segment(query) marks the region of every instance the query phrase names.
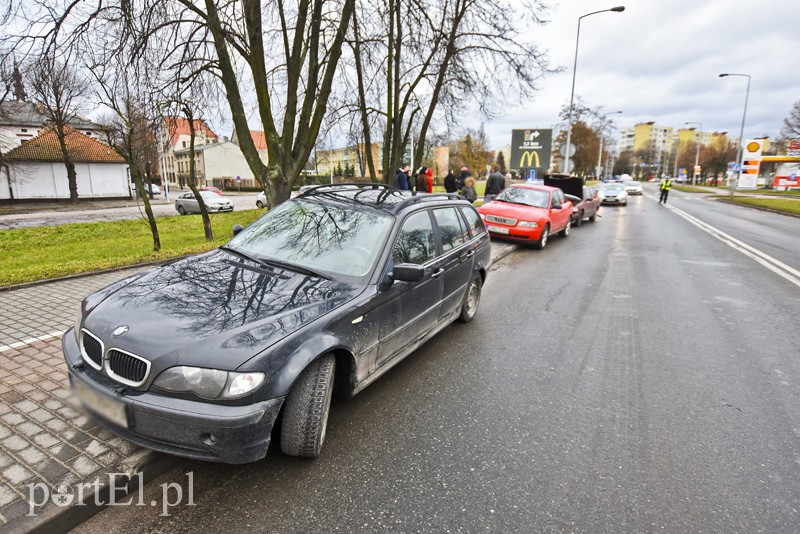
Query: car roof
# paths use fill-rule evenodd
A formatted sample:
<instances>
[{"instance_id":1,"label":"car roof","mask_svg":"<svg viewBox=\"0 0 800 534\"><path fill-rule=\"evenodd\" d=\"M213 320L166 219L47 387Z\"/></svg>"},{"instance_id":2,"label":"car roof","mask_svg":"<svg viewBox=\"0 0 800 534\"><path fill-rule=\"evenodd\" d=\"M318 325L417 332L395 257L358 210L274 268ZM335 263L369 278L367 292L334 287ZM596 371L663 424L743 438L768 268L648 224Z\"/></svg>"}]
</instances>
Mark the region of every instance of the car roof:
<instances>
[{"instance_id":1,"label":"car roof","mask_svg":"<svg viewBox=\"0 0 800 534\"><path fill-rule=\"evenodd\" d=\"M513 184L508 187L520 188L545 191L550 192L561 190L559 188L550 186L535 184L531 184L524 183L520 184Z\"/></svg>"},{"instance_id":2,"label":"car roof","mask_svg":"<svg viewBox=\"0 0 800 534\"><path fill-rule=\"evenodd\" d=\"M419 194L401 190L389 185L378 183L346 183L315 186L297 195L293 200L311 200L318 199L336 203L369 208L392 214L396 214L410 206L417 205L428 205L458 202L465 205L470 205L467 201L460 199L457 195L445 193Z\"/></svg>"}]
</instances>

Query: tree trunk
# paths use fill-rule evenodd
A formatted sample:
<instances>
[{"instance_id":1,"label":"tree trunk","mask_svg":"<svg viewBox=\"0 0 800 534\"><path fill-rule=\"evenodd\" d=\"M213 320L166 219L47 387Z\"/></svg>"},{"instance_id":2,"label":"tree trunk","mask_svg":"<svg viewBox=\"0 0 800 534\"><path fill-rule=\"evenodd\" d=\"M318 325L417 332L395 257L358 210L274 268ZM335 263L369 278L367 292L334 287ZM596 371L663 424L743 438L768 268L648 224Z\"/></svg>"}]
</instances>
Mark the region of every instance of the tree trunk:
<instances>
[{"instance_id":1,"label":"tree trunk","mask_svg":"<svg viewBox=\"0 0 800 534\"><path fill-rule=\"evenodd\" d=\"M130 158L129 163L131 174L137 189L138 196L142 199L153 238L153 251L158 253L161 249L160 238L155 218L153 213L151 204L140 172L135 162L134 158Z\"/></svg>"},{"instance_id":2,"label":"tree trunk","mask_svg":"<svg viewBox=\"0 0 800 534\"><path fill-rule=\"evenodd\" d=\"M70 202L78 202L77 177L74 163L71 159L66 143L66 132L63 124L57 124L55 129L61 152L67 172L68 184L70 195Z\"/></svg>"},{"instance_id":3,"label":"tree trunk","mask_svg":"<svg viewBox=\"0 0 800 534\"><path fill-rule=\"evenodd\" d=\"M213 241L214 237L209 215L204 200L197 187L195 161L195 130L193 113L186 107L185 115L189 123L190 136L189 155L189 186L198 202L203 222L205 237L207 241Z\"/></svg>"}]
</instances>

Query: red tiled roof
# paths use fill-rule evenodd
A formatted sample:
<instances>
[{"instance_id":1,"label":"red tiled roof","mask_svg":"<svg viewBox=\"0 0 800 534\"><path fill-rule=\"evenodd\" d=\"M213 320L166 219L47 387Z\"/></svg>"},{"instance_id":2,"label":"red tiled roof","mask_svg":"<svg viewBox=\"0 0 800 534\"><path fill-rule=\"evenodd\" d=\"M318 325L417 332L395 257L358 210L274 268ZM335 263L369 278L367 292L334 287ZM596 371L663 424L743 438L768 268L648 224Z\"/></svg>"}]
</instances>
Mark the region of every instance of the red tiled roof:
<instances>
[{"instance_id":1,"label":"red tiled roof","mask_svg":"<svg viewBox=\"0 0 800 534\"><path fill-rule=\"evenodd\" d=\"M267 150L267 145L264 131L250 130L250 134L253 141L257 150Z\"/></svg>"},{"instance_id":2,"label":"red tiled roof","mask_svg":"<svg viewBox=\"0 0 800 534\"><path fill-rule=\"evenodd\" d=\"M190 135L189 121L187 119L180 117L167 117L165 120L167 130L169 134L172 146L174 147L178 141L178 135ZM202 131L208 139L216 139L219 137L200 119L194 119L194 125L195 133L196 135Z\"/></svg>"},{"instance_id":3,"label":"red tiled roof","mask_svg":"<svg viewBox=\"0 0 800 534\"><path fill-rule=\"evenodd\" d=\"M126 161L111 147L68 126L64 128L66 133L65 142L73 162L99 162L122 163ZM57 135L53 127L48 127L37 136L25 142L21 145L13 149L6 154L7 159L22 161L64 161Z\"/></svg>"}]
</instances>

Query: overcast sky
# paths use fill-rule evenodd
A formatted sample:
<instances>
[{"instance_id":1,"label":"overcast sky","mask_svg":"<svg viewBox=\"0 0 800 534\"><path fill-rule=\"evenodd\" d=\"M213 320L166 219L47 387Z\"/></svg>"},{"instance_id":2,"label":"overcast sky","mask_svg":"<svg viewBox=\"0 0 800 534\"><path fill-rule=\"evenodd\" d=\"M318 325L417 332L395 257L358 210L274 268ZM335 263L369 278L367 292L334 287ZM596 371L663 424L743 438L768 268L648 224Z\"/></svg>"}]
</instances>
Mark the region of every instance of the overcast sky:
<instances>
[{"instance_id":1,"label":"overcast sky","mask_svg":"<svg viewBox=\"0 0 800 534\"><path fill-rule=\"evenodd\" d=\"M534 42L548 50L552 65L565 67L562 73L547 76L532 101L508 110L503 117L484 123L493 149L510 145L511 130L519 128L550 128L558 123L558 110L569 102L578 18L585 14L623 4L626 9L621 13L599 13L582 19L575 93L592 106L602 106L607 111L623 110L614 122L618 129L630 127L639 122L653 121L662 126L683 127L685 121L703 122L703 131L727 131L733 138L739 135L748 79L741 77L718 78L719 73L743 73L752 75L744 138L767 135L775 139L794 102L800 101L800 0L562 0L558 3L552 1L548 25L534 29Z\"/></svg>"}]
</instances>

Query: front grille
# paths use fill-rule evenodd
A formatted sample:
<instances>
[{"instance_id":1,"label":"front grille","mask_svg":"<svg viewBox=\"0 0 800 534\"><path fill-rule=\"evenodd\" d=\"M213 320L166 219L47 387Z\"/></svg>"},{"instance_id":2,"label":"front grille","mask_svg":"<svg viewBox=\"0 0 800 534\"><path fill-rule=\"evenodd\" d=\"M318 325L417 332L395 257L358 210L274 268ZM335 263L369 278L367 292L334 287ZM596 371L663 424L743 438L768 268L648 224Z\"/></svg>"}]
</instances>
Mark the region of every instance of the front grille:
<instances>
[{"instance_id":1,"label":"front grille","mask_svg":"<svg viewBox=\"0 0 800 534\"><path fill-rule=\"evenodd\" d=\"M117 381L130 386L137 387L143 384L147 378L150 366L150 362L138 356L116 349L110 349L108 352L108 359L106 371L111 378Z\"/></svg>"},{"instance_id":2,"label":"front grille","mask_svg":"<svg viewBox=\"0 0 800 534\"><path fill-rule=\"evenodd\" d=\"M85 329L81 331L82 344L81 351L83 359L92 367L99 371L102 367L103 353L103 343L86 330Z\"/></svg>"},{"instance_id":3,"label":"front grille","mask_svg":"<svg viewBox=\"0 0 800 534\"><path fill-rule=\"evenodd\" d=\"M485 219L489 222L504 224L509 226L513 226L517 223L517 219L503 217L499 216L491 215L487 215Z\"/></svg>"}]
</instances>

